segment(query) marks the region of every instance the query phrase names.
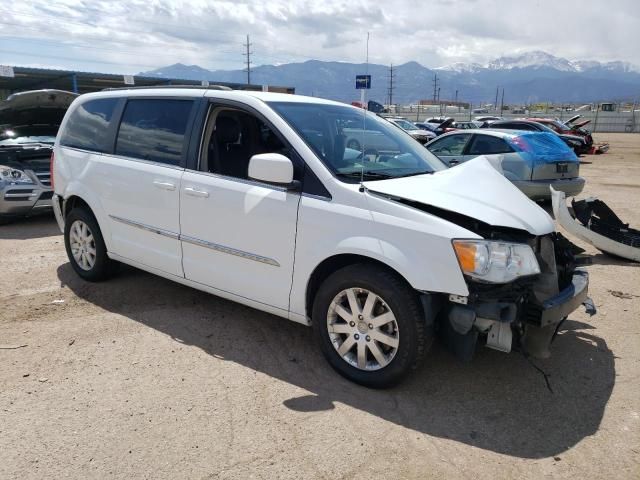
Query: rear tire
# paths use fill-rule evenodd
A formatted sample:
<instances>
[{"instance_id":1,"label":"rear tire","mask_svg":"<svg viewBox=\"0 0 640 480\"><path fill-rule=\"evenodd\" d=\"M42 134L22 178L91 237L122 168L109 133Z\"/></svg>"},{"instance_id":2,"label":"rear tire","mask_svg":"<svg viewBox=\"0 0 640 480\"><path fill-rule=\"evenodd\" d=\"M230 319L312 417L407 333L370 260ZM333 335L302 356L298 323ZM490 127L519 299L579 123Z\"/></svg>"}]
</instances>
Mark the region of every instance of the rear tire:
<instances>
[{"instance_id":1,"label":"rear tire","mask_svg":"<svg viewBox=\"0 0 640 480\"><path fill-rule=\"evenodd\" d=\"M65 218L64 240L67 253L71 265L76 273L85 280L93 282L101 281L111 277L117 270L120 264L108 258L106 246L97 222L92 212L85 208L80 207L72 210Z\"/></svg>"},{"instance_id":2,"label":"rear tire","mask_svg":"<svg viewBox=\"0 0 640 480\"><path fill-rule=\"evenodd\" d=\"M396 273L374 265L356 264L342 268L330 275L320 287L314 300L312 315L314 332L323 354L331 366L344 377L356 383L373 388L387 388L396 384L420 364L433 339L433 332L427 328L423 309L417 293Z\"/></svg>"}]
</instances>

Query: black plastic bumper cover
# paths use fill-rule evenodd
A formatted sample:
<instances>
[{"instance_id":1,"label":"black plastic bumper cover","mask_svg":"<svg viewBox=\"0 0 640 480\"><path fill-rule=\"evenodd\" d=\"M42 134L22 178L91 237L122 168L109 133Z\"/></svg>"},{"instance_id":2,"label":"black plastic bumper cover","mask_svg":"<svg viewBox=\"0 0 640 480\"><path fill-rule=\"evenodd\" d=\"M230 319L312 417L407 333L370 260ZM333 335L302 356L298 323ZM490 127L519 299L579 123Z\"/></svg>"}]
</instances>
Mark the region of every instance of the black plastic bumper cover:
<instances>
[{"instance_id":1,"label":"black plastic bumper cover","mask_svg":"<svg viewBox=\"0 0 640 480\"><path fill-rule=\"evenodd\" d=\"M573 274L572 283L557 295L544 301L542 307L539 326L544 327L551 324L559 323L588 299L588 287L589 281L588 272L581 270L576 270Z\"/></svg>"}]
</instances>

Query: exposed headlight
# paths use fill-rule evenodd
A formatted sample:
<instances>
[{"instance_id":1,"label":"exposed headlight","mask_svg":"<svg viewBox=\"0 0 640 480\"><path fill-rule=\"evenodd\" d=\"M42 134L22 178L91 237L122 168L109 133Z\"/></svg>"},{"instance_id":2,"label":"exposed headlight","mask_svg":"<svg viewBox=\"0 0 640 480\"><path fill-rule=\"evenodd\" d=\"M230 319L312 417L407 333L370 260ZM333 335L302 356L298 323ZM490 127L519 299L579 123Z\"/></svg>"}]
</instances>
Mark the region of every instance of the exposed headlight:
<instances>
[{"instance_id":1,"label":"exposed headlight","mask_svg":"<svg viewBox=\"0 0 640 480\"><path fill-rule=\"evenodd\" d=\"M463 273L477 280L492 283L507 283L521 277L540 273L540 268L534 253L530 246L525 244L482 240L453 240L453 246Z\"/></svg>"},{"instance_id":2,"label":"exposed headlight","mask_svg":"<svg viewBox=\"0 0 640 480\"><path fill-rule=\"evenodd\" d=\"M33 184L34 182L24 171L12 168L4 165L0 165L0 180L9 183L24 183Z\"/></svg>"}]
</instances>

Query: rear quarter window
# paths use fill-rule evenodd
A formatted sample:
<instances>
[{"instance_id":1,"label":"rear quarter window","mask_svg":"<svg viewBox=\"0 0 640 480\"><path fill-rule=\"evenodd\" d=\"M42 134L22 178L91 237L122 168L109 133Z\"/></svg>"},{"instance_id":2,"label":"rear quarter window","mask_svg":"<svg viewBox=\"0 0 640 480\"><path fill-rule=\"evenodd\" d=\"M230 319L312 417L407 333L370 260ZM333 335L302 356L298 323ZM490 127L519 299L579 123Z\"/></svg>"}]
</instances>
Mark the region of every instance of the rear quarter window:
<instances>
[{"instance_id":1,"label":"rear quarter window","mask_svg":"<svg viewBox=\"0 0 640 480\"><path fill-rule=\"evenodd\" d=\"M73 110L60 137L60 144L64 146L94 151L103 153L109 152L111 147L108 133L109 127L113 117L114 111L119 100L118 98L105 98L86 101Z\"/></svg>"},{"instance_id":2,"label":"rear quarter window","mask_svg":"<svg viewBox=\"0 0 640 480\"><path fill-rule=\"evenodd\" d=\"M119 155L172 165L179 165L185 148L185 135L194 100L161 99L133 99L128 101L123 114L118 133L115 153Z\"/></svg>"},{"instance_id":3,"label":"rear quarter window","mask_svg":"<svg viewBox=\"0 0 640 480\"><path fill-rule=\"evenodd\" d=\"M511 147L501 138L488 135L484 135L476 134L469 149L469 155L479 155L500 154L513 152L513 148Z\"/></svg>"}]
</instances>

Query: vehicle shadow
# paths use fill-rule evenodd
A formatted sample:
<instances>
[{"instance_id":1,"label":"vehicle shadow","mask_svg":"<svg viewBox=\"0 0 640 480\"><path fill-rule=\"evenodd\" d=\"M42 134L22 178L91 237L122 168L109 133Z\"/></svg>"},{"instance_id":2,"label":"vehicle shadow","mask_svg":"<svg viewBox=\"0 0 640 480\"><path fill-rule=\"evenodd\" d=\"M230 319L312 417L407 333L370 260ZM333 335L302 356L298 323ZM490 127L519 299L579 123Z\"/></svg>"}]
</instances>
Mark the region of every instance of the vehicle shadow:
<instances>
[{"instance_id":1,"label":"vehicle shadow","mask_svg":"<svg viewBox=\"0 0 640 480\"><path fill-rule=\"evenodd\" d=\"M181 343L195 346L217 359L233 362L312 392L283 401L287 408L298 411L330 410L339 402L423 434L449 439L491 451L522 458L542 458L560 454L597 431L615 382L615 360L605 341L596 334L591 326L575 321L565 321L567 329L556 338L551 359L535 363L548 374L553 392L549 391L542 375L520 354L509 355L482 348L471 363L461 363L441 347L435 346L422 367L395 389L379 391L358 386L338 376L321 357L309 328L169 281L128 267L107 283L93 284L84 282L75 275L69 264L63 264L57 270L59 281L84 300L157 330Z\"/></svg>"},{"instance_id":2,"label":"vehicle shadow","mask_svg":"<svg viewBox=\"0 0 640 480\"><path fill-rule=\"evenodd\" d=\"M0 225L0 239L15 240L23 240L40 238L59 235L61 234L56 221L53 215L43 215L36 216L18 219L9 223L4 225Z\"/></svg>"},{"instance_id":3,"label":"vehicle shadow","mask_svg":"<svg viewBox=\"0 0 640 480\"><path fill-rule=\"evenodd\" d=\"M589 257L592 265L610 265L623 266L640 267L640 263L629 260L625 258L620 257L610 254L602 252Z\"/></svg>"}]
</instances>

